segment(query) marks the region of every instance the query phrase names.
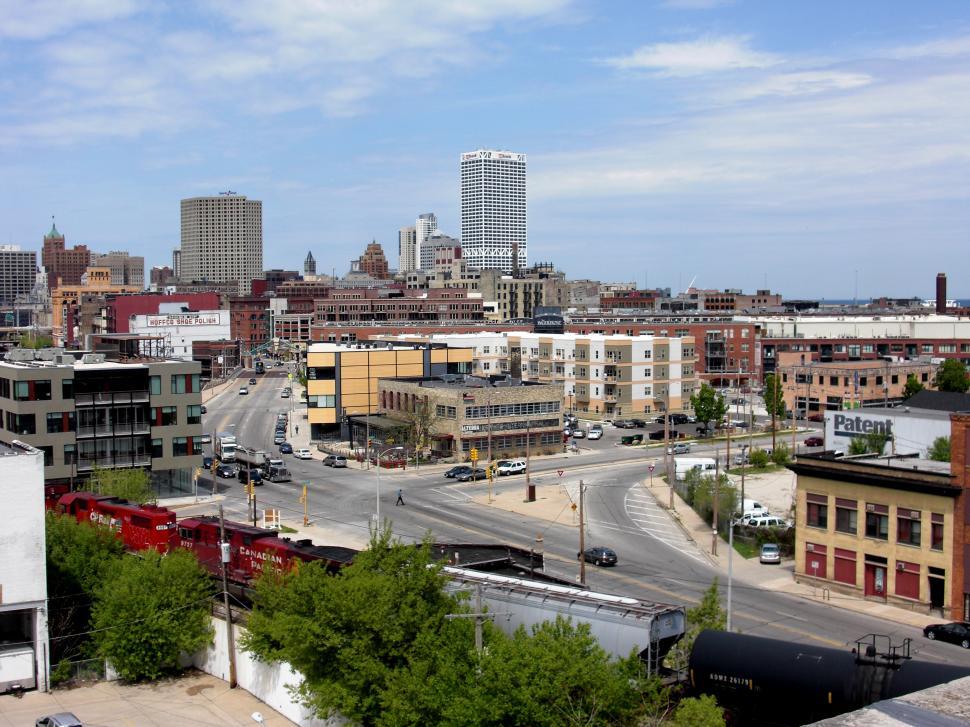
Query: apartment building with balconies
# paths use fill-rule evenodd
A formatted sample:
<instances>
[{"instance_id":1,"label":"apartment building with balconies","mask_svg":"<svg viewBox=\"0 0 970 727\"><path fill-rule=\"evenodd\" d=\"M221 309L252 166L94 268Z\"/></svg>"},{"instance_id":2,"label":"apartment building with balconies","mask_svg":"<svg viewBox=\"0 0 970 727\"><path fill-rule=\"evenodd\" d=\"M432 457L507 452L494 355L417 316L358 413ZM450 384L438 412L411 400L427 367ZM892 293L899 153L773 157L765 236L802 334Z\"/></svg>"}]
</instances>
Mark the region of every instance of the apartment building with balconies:
<instances>
[{"instance_id":1,"label":"apartment building with balconies","mask_svg":"<svg viewBox=\"0 0 970 727\"><path fill-rule=\"evenodd\" d=\"M193 471L202 453L200 362L151 359L122 362L107 360L103 354L85 354L78 358L57 348L38 351L14 349L0 365L0 441L10 444L16 439L43 451L45 484L51 492L68 489L91 474L96 467L108 469L141 468L150 470L153 484L160 494L191 491Z\"/></svg>"}]
</instances>

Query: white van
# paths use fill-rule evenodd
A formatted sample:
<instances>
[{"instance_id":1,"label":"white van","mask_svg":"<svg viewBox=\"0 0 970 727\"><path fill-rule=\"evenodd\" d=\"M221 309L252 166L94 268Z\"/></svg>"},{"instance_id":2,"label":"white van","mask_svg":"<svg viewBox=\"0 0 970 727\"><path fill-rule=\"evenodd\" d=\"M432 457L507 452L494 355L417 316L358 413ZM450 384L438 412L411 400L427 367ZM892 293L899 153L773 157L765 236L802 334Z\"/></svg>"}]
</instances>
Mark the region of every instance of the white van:
<instances>
[{"instance_id":1,"label":"white van","mask_svg":"<svg viewBox=\"0 0 970 727\"><path fill-rule=\"evenodd\" d=\"M759 502L752 499L745 498L743 502L743 513L746 514L750 512L767 516L769 512L768 508L763 505Z\"/></svg>"},{"instance_id":2,"label":"white van","mask_svg":"<svg viewBox=\"0 0 970 727\"><path fill-rule=\"evenodd\" d=\"M783 528L787 529L789 527L789 523L784 519L774 516L752 517L746 524L751 527L762 528L768 527Z\"/></svg>"},{"instance_id":3,"label":"white van","mask_svg":"<svg viewBox=\"0 0 970 727\"><path fill-rule=\"evenodd\" d=\"M717 472L717 464L713 458L687 457L679 457L675 459L675 476L677 480L683 480L689 471L696 469L700 470L703 475L714 477Z\"/></svg>"}]
</instances>

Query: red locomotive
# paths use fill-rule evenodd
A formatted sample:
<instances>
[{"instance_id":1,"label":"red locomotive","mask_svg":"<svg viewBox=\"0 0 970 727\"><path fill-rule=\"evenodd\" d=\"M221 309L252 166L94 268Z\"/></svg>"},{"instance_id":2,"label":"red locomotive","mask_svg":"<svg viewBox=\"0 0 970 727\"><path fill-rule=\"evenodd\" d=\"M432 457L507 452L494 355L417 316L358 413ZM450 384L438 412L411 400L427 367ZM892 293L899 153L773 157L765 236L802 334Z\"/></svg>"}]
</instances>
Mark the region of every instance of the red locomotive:
<instances>
[{"instance_id":1,"label":"red locomotive","mask_svg":"<svg viewBox=\"0 0 970 727\"><path fill-rule=\"evenodd\" d=\"M108 527L122 540L126 548L135 552L152 548L164 554L177 547L193 550L202 566L214 575L221 575L220 527L218 518L211 516L188 517L177 522L176 513L168 508L152 505L137 505L115 497L84 492L62 494L52 509L75 517L79 522L86 521ZM307 562L322 561L328 570L335 571L351 562L358 551L338 546L314 546L310 540L293 541L287 538L280 538L276 531L225 520L225 537L230 546L229 579L235 583L246 585L268 568L278 573L291 566L294 560Z\"/></svg>"},{"instance_id":2,"label":"red locomotive","mask_svg":"<svg viewBox=\"0 0 970 727\"><path fill-rule=\"evenodd\" d=\"M178 544L175 512L167 508L154 505L138 505L116 497L85 492L76 492L63 495L57 500L56 509L60 513L72 515L80 522L86 521L106 527L115 532L128 548L134 550L154 549L164 554Z\"/></svg>"}]
</instances>

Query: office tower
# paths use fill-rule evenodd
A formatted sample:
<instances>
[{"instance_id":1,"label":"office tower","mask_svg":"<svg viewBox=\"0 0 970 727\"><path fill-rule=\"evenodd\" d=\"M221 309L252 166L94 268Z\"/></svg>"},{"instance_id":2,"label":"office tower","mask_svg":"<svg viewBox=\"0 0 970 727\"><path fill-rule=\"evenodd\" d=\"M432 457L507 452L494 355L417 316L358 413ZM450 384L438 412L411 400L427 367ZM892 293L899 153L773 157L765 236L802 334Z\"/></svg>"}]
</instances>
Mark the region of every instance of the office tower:
<instances>
[{"instance_id":1,"label":"office tower","mask_svg":"<svg viewBox=\"0 0 970 727\"><path fill-rule=\"evenodd\" d=\"M438 264L448 265L455 259L462 257L461 245L460 241L443 233L437 231L425 239L420 251L419 268L426 272L434 272Z\"/></svg>"},{"instance_id":2,"label":"office tower","mask_svg":"<svg viewBox=\"0 0 970 727\"><path fill-rule=\"evenodd\" d=\"M352 261L352 272L356 272L363 273L377 280L383 280L389 278L389 266L381 245L373 241L367 245L363 254L356 260Z\"/></svg>"},{"instance_id":3,"label":"office tower","mask_svg":"<svg viewBox=\"0 0 970 727\"><path fill-rule=\"evenodd\" d=\"M437 219L433 213L425 213L418 216L415 225L415 265L420 267L422 256L422 246L427 239L438 230Z\"/></svg>"},{"instance_id":4,"label":"office tower","mask_svg":"<svg viewBox=\"0 0 970 727\"><path fill-rule=\"evenodd\" d=\"M236 282L240 294L249 295L253 279L262 279L263 266L262 203L231 191L214 196L198 197L181 200L181 239L180 282Z\"/></svg>"},{"instance_id":5,"label":"office tower","mask_svg":"<svg viewBox=\"0 0 970 727\"><path fill-rule=\"evenodd\" d=\"M418 261L416 235L416 226L408 226L399 229L399 258L398 273L404 273L411 272L418 268Z\"/></svg>"},{"instance_id":6,"label":"office tower","mask_svg":"<svg viewBox=\"0 0 970 727\"><path fill-rule=\"evenodd\" d=\"M316 276L316 262L312 254L312 251L309 250L304 262L304 275L311 276Z\"/></svg>"},{"instance_id":7,"label":"office tower","mask_svg":"<svg viewBox=\"0 0 970 727\"><path fill-rule=\"evenodd\" d=\"M42 253L42 263L48 274L48 286L51 291L60 284L69 285L80 285L81 277L90 265L90 252L86 245L78 245L71 249L66 249L65 238L57 229L53 223L50 232L44 235Z\"/></svg>"},{"instance_id":8,"label":"office tower","mask_svg":"<svg viewBox=\"0 0 970 727\"><path fill-rule=\"evenodd\" d=\"M0 245L0 304L11 305L19 295L28 295L33 289L37 275L37 255L35 251L24 251L17 245Z\"/></svg>"},{"instance_id":9,"label":"office tower","mask_svg":"<svg viewBox=\"0 0 970 727\"><path fill-rule=\"evenodd\" d=\"M91 253L91 267L105 267L111 269L111 282L115 285L135 286L144 288L144 273L145 265L143 256L132 256L126 251L112 251L106 254Z\"/></svg>"},{"instance_id":10,"label":"office tower","mask_svg":"<svg viewBox=\"0 0 970 727\"><path fill-rule=\"evenodd\" d=\"M515 268L525 268L527 263L526 155L505 151L479 149L460 156L461 188L461 240L464 258L470 267L483 269L496 268L510 273ZM517 250L518 264L513 263L513 250Z\"/></svg>"}]
</instances>

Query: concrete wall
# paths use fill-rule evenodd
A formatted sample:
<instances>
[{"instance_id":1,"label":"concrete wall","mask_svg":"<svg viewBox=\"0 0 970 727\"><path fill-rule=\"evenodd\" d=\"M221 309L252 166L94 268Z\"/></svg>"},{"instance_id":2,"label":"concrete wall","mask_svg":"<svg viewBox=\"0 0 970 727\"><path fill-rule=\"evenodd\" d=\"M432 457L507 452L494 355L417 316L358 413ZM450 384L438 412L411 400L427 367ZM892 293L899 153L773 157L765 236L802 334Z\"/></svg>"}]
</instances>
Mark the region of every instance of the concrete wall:
<instances>
[{"instance_id":1,"label":"concrete wall","mask_svg":"<svg viewBox=\"0 0 970 727\"><path fill-rule=\"evenodd\" d=\"M299 684L301 677L286 663L266 663L257 661L253 655L241 650L239 643L244 629L237 624L233 626L236 649L236 670L238 687L246 690L271 707L302 727L335 727L348 723L341 719L322 720L315 717L296 700L289 688ZM226 624L224 620L213 617L214 641L208 648L193 655L190 663L202 671L228 682L229 666L226 633Z\"/></svg>"}]
</instances>

